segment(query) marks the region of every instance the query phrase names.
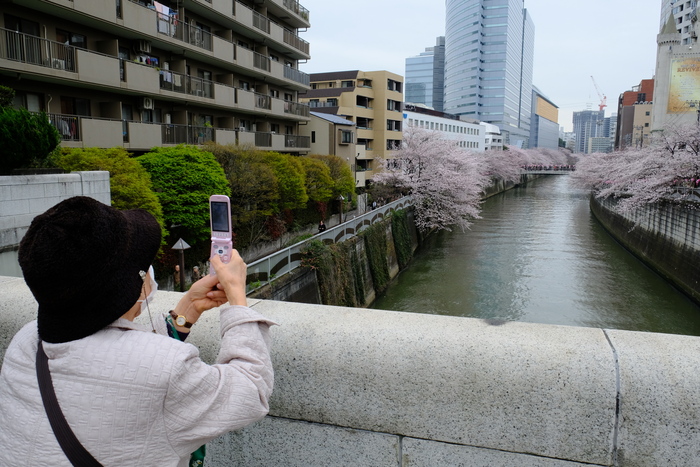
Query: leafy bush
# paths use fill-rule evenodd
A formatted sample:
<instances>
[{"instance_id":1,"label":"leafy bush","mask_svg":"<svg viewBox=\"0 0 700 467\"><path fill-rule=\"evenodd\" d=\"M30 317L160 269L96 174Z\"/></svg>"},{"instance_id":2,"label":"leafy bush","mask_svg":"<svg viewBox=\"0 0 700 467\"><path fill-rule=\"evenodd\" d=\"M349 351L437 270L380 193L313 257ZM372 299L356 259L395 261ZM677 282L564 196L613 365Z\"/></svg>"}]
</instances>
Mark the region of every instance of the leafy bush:
<instances>
[{"instance_id":1,"label":"leafy bush","mask_svg":"<svg viewBox=\"0 0 700 467\"><path fill-rule=\"evenodd\" d=\"M16 168L42 167L61 142L61 137L44 112L38 113L32 113L24 109L15 109L11 107L0 107L0 173L10 174Z\"/></svg>"},{"instance_id":2,"label":"leafy bush","mask_svg":"<svg viewBox=\"0 0 700 467\"><path fill-rule=\"evenodd\" d=\"M0 86L0 107L7 107L12 106L15 95L15 91L11 88L4 86Z\"/></svg>"},{"instance_id":3,"label":"leafy bush","mask_svg":"<svg viewBox=\"0 0 700 467\"><path fill-rule=\"evenodd\" d=\"M181 145L171 148L157 147L137 159L150 175L153 187L163 209L163 214L168 228L193 246L208 243L210 236L208 197L213 194L231 195L227 178L222 168L212 153L190 146Z\"/></svg>"},{"instance_id":4,"label":"leafy bush","mask_svg":"<svg viewBox=\"0 0 700 467\"><path fill-rule=\"evenodd\" d=\"M144 209L154 215L161 226L164 239L168 235L161 205L156 195L151 188L151 179L148 173L136 159L132 158L124 148L114 148L108 149L92 148L78 149L64 148L54 161L56 166L68 171L81 171L102 170L110 172L110 185L112 206L118 209L124 210L140 208Z\"/></svg>"}]
</instances>

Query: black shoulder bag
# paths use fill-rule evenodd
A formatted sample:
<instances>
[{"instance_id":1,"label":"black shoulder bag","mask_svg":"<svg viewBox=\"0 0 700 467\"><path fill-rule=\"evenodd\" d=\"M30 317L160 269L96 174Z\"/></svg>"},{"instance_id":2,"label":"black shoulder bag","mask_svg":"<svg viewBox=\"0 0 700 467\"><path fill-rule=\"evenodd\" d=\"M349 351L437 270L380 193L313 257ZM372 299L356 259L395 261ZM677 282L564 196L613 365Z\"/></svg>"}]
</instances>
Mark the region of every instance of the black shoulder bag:
<instances>
[{"instance_id":1,"label":"black shoulder bag","mask_svg":"<svg viewBox=\"0 0 700 467\"><path fill-rule=\"evenodd\" d=\"M52 382L48 364L48 358L43 349L42 341L39 339L36 361L36 367L39 386L43 403L50 423L58 442L66 456L75 467L102 467L102 465L85 449L77 438L68 424L59 406Z\"/></svg>"}]
</instances>

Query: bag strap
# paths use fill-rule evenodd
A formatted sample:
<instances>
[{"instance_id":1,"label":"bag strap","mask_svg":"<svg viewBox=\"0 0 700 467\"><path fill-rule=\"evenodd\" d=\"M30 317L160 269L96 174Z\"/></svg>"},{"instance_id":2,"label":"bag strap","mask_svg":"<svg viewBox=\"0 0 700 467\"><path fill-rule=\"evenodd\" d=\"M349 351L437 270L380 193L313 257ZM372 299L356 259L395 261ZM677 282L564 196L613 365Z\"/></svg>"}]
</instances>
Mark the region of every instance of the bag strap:
<instances>
[{"instance_id":1,"label":"bag strap","mask_svg":"<svg viewBox=\"0 0 700 467\"><path fill-rule=\"evenodd\" d=\"M41 339L39 339L36 361L36 367L39 386L43 403L51 426L58 442L63 451L73 466L80 467L102 467L102 465L85 449L77 438L68 424L62 412L55 393L49 368L48 362L48 358L44 351Z\"/></svg>"}]
</instances>

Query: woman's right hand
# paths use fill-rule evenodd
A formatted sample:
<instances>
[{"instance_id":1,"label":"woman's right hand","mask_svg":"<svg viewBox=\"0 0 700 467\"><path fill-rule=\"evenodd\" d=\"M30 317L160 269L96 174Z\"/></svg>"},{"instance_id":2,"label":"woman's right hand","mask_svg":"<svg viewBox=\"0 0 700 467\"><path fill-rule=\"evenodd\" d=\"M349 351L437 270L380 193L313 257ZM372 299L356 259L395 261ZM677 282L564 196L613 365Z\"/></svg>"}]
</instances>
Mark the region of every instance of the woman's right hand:
<instances>
[{"instance_id":1,"label":"woman's right hand","mask_svg":"<svg viewBox=\"0 0 700 467\"><path fill-rule=\"evenodd\" d=\"M236 249L232 249L231 259L228 264L223 263L218 255L215 255L210 258L210 264L216 272L216 276L219 281L218 288L224 290L229 303L232 305L238 305L247 306L246 293L245 294L247 271L247 266Z\"/></svg>"}]
</instances>

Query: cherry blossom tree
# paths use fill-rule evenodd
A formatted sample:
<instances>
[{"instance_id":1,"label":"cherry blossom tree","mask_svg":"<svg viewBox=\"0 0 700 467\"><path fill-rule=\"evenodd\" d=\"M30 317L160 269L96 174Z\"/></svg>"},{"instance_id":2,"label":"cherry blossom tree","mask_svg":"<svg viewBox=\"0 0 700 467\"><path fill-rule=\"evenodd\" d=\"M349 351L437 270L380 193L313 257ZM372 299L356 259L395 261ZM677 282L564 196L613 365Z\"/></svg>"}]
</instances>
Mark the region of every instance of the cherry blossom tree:
<instances>
[{"instance_id":1,"label":"cherry blossom tree","mask_svg":"<svg viewBox=\"0 0 700 467\"><path fill-rule=\"evenodd\" d=\"M453 141L443 139L440 133L410 126L404 133L404 138L393 159L381 161L383 171L373 177L375 183L393 186L412 196L417 227L422 231L437 229L451 230L451 226L458 226L464 230L470 225L471 220L479 217L482 190L489 181L477 156L473 153L462 149Z\"/></svg>"},{"instance_id":2,"label":"cherry blossom tree","mask_svg":"<svg viewBox=\"0 0 700 467\"><path fill-rule=\"evenodd\" d=\"M593 154L582 158L573 177L576 184L593 190L595 196L602 198L612 197L619 198L617 209L621 211L630 210L662 200L683 200L694 193L690 189L699 186L700 170L700 128L696 125L683 125L666 129L654 136L646 147L628 149L608 154Z\"/></svg>"}]
</instances>

